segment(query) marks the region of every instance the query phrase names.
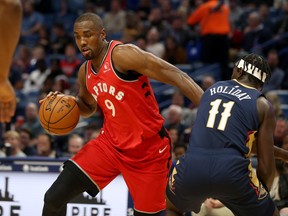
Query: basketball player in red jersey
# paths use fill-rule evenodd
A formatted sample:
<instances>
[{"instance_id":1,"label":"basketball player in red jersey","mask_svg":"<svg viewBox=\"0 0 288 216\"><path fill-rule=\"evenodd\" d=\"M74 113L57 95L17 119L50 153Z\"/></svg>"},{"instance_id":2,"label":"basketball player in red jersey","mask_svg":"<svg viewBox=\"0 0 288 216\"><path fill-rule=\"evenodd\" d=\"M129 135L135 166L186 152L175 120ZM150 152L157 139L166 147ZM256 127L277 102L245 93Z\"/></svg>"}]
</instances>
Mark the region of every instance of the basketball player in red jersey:
<instances>
[{"instance_id":1,"label":"basketball player in red jersey","mask_svg":"<svg viewBox=\"0 0 288 216\"><path fill-rule=\"evenodd\" d=\"M21 30L22 14L22 8L20 0L1 0L0 3L0 57L1 60L0 65L0 122L4 123L10 121L15 112L16 104L16 99L14 90L9 80L9 76L10 68L14 52L18 42L20 35Z\"/></svg>"},{"instance_id":2,"label":"basketball player in red jersey","mask_svg":"<svg viewBox=\"0 0 288 216\"><path fill-rule=\"evenodd\" d=\"M94 196L120 174L123 176L134 201L134 216L146 215L157 216L165 209L165 190L168 172L171 163L170 146L170 139L163 125L164 120L159 113L159 108L150 84L149 78L176 86L197 106L203 91L188 75L172 65L133 45L124 45L120 42L116 41L107 42L105 39L106 35L100 17L92 13L85 13L76 19L74 26L74 34L77 45L82 54L87 61L80 67L78 75L80 86L77 102L82 116L89 117L96 111L97 105L101 107L104 114L104 124L100 134L97 138L85 144L78 154L64 163L64 169L57 179L45 194L43 212L43 216L66 216L66 204L73 197L85 191ZM48 97L59 92L52 92Z\"/></svg>"}]
</instances>

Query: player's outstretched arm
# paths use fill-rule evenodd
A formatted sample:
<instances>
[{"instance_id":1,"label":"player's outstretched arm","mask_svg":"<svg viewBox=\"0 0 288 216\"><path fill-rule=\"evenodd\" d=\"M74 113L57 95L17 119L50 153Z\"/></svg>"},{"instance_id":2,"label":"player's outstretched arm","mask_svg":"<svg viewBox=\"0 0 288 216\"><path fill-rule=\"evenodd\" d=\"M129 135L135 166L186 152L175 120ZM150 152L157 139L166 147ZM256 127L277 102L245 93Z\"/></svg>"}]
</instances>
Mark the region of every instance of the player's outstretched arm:
<instances>
[{"instance_id":1,"label":"player's outstretched arm","mask_svg":"<svg viewBox=\"0 0 288 216\"><path fill-rule=\"evenodd\" d=\"M258 134L256 142L257 152L257 175L260 180L265 183L269 190L270 190L274 179L274 175L276 167L275 165L274 146L273 134L275 127L275 115L273 109L271 105L264 97L260 97L257 101L257 108L258 112L259 124Z\"/></svg>"},{"instance_id":2,"label":"player's outstretched arm","mask_svg":"<svg viewBox=\"0 0 288 216\"><path fill-rule=\"evenodd\" d=\"M274 151L274 155L275 159L279 159L286 163L288 163L288 151L280 147L274 145L273 147ZM254 155L255 154L257 157L257 147L253 145L252 151Z\"/></svg>"},{"instance_id":3,"label":"player's outstretched arm","mask_svg":"<svg viewBox=\"0 0 288 216\"><path fill-rule=\"evenodd\" d=\"M22 16L22 9L20 0L1 0L0 3L0 60L1 58L0 67L0 122L9 122L12 116L14 115L16 106L16 101L14 89L9 81L9 76L10 68L14 52L18 42L20 36Z\"/></svg>"},{"instance_id":4,"label":"player's outstretched arm","mask_svg":"<svg viewBox=\"0 0 288 216\"><path fill-rule=\"evenodd\" d=\"M282 148L278 147L274 145L274 155L276 159L280 159L287 163L288 163L288 151Z\"/></svg>"},{"instance_id":5,"label":"player's outstretched arm","mask_svg":"<svg viewBox=\"0 0 288 216\"><path fill-rule=\"evenodd\" d=\"M80 115L86 118L90 117L95 112L97 108L97 104L95 100L92 95L88 92L86 85L86 72L85 68L86 62L84 62L81 66L78 73L78 77L79 87L80 85L78 96L76 97L77 103L79 107L80 111Z\"/></svg>"},{"instance_id":6,"label":"player's outstretched arm","mask_svg":"<svg viewBox=\"0 0 288 216\"><path fill-rule=\"evenodd\" d=\"M112 54L113 63L117 70L122 72L126 72L130 70L140 73L158 81L175 86L180 89L181 92L193 102L194 105L198 106L202 95L203 91L200 86L195 83L193 79L183 72L176 67L150 53L144 51L133 45L128 44L115 47L115 48Z\"/></svg>"}]
</instances>

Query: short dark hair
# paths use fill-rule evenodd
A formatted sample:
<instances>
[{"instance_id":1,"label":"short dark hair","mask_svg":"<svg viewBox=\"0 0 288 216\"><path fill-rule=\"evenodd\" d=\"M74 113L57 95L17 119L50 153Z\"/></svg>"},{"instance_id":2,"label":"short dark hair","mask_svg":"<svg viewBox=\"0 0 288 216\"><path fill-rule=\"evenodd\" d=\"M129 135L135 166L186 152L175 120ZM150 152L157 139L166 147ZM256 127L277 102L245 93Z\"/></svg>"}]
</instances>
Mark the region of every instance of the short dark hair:
<instances>
[{"instance_id":1,"label":"short dark hair","mask_svg":"<svg viewBox=\"0 0 288 216\"><path fill-rule=\"evenodd\" d=\"M55 148L54 139L53 135L52 135L47 132L40 132L42 133L38 134L37 138L41 136L46 136L47 137L50 144L50 147L53 151Z\"/></svg>"},{"instance_id":2,"label":"short dark hair","mask_svg":"<svg viewBox=\"0 0 288 216\"><path fill-rule=\"evenodd\" d=\"M29 138L32 139L34 138L34 136L31 130L27 128L21 128L17 131L20 133L22 132L28 134Z\"/></svg>"},{"instance_id":3,"label":"short dark hair","mask_svg":"<svg viewBox=\"0 0 288 216\"><path fill-rule=\"evenodd\" d=\"M85 13L79 16L75 21L75 23L79 22L88 21L92 21L95 26L100 29L101 29L105 28L103 26L103 22L101 18L101 17L94 13L88 12L86 13Z\"/></svg>"}]
</instances>

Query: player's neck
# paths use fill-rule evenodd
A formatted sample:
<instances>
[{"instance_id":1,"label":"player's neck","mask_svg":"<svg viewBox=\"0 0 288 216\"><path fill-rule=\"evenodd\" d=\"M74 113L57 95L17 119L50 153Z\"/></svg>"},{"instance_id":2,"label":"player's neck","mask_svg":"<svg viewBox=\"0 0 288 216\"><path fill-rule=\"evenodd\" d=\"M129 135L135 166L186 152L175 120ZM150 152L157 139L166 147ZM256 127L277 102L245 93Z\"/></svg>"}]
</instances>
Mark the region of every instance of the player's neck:
<instances>
[{"instance_id":1,"label":"player's neck","mask_svg":"<svg viewBox=\"0 0 288 216\"><path fill-rule=\"evenodd\" d=\"M100 68L102 63L107 51L109 44L106 40L103 42L103 46L102 46L98 56L97 58L92 60L92 64L93 68L97 73Z\"/></svg>"},{"instance_id":2,"label":"player's neck","mask_svg":"<svg viewBox=\"0 0 288 216\"><path fill-rule=\"evenodd\" d=\"M246 87L254 89L257 89L260 90L257 88L248 81L241 79L243 80L239 79L233 79L236 81L240 84Z\"/></svg>"}]
</instances>

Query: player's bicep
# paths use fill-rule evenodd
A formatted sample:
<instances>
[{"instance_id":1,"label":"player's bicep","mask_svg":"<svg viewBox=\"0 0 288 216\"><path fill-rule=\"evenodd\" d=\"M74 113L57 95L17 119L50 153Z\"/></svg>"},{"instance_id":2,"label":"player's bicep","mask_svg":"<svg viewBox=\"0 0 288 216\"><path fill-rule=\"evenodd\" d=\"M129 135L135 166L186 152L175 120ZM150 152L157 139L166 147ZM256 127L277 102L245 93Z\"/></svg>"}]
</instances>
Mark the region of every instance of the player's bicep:
<instances>
[{"instance_id":1,"label":"player's bicep","mask_svg":"<svg viewBox=\"0 0 288 216\"><path fill-rule=\"evenodd\" d=\"M272 106L267 100L263 98L259 98L257 102L257 106L259 115L259 123L260 125L257 138L257 153L258 161L259 165L268 168L272 165L274 164L274 153L273 155L274 149L273 151L274 142L273 135L275 127L275 115Z\"/></svg>"},{"instance_id":2,"label":"player's bicep","mask_svg":"<svg viewBox=\"0 0 288 216\"><path fill-rule=\"evenodd\" d=\"M112 59L113 63L117 70L121 72L128 73L128 71L135 71L152 79L168 84L172 85L176 87L188 98L192 101L194 105L198 106L202 95L203 91L200 86L195 83L188 75L180 70L176 67L169 63L161 59L150 53L144 51L137 47L133 45L125 45L121 46L117 46L114 50L112 54Z\"/></svg>"},{"instance_id":3,"label":"player's bicep","mask_svg":"<svg viewBox=\"0 0 288 216\"><path fill-rule=\"evenodd\" d=\"M117 47L113 53L113 62L116 66L119 71L136 71L141 74L153 79L169 84L177 86L177 83L184 74L183 72L176 67L156 56L148 52L144 51L137 47L133 45L126 45Z\"/></svg>"}]
</instances>

